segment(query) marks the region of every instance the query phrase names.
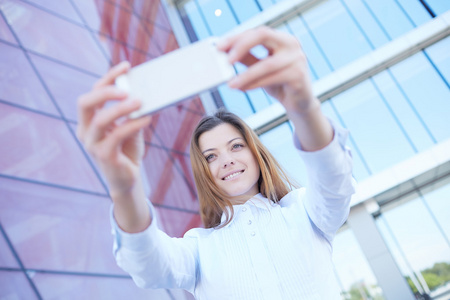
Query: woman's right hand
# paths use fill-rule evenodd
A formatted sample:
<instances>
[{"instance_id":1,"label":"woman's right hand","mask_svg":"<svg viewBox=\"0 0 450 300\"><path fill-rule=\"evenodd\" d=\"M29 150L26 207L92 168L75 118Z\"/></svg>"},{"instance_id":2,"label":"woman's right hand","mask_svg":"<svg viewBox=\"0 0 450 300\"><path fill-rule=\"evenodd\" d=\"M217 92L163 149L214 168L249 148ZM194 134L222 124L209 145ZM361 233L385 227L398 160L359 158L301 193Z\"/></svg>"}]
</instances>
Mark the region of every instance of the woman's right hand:
<instances>
[{"instance_id":1,"label":"woman's right hand","mask_svg":"<svg viewBox=\"0 0 450 300\"><path fill-rule=\"evenodd\" d=\"M127 72L131 65L127 62L122 62L114 67L95 83L91 91L79 97L78 104L79 123L77 129L77 136L94 159L108 182L111 197L119 199L126 195L131 194L133 189L139 184L140 176L139 170L145 150L142 129L150 124L151 116L134 119L127 119L128 114L140 108L140 101L136 99L129 99L127 93L114 86L114 81L118 76ZM112 100L118 100L117 104L105 107L105 103Z\"/></svg>"}]
</instances>

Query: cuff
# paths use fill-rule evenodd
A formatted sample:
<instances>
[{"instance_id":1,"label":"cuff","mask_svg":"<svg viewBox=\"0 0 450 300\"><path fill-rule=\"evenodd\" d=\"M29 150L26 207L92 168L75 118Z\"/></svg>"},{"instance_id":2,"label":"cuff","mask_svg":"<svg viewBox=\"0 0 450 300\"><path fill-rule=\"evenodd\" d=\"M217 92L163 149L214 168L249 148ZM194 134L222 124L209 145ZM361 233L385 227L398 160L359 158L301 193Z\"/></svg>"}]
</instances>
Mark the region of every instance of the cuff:
<instances>
[{"instance_id":1,"label":"cuff","mask_svg":"<svg viewBox=\"0 0 450 300\"><path fill-rule=\"evenodd\" d=\"M156 212L152 204L147 200L152 220L150 225L144 230L140 232L136 233L129 233L122 230L118 225L115 219L113 211L114 211L114 204L111 205L110 214L110 221L114 238L113 253L115 254L123 247L133 251L138 251L142 249L151 249L155 241L157 234L158 228L157 223Z\"/></svg>"},{"instance_id":2,"label":"cuff","mask_svg":"<svg viewBox=\"0 0 450 300\"><path fill-rule=\"evenodd\" d=\"M342 162L346 160L349 156L351 159L351 153L349 148L345 145L348 137L349 131L336 124L332 120L328 120L333 128L334 132L333 140L328 145L321 149L316 151L303 151L297 137L294 132L294 145L299 151L308 170L316 170L316 172L331 172L335 170L342 170Z\"/></svg>"}]
</instances>

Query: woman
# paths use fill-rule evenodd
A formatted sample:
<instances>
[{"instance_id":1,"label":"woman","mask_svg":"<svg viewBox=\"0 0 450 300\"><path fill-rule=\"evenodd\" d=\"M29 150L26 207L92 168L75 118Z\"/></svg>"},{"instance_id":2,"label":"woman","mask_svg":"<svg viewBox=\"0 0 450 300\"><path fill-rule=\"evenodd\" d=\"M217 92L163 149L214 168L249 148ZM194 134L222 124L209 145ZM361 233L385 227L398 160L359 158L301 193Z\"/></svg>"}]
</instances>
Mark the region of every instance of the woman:
<instances>
[{"instance_id":1,"label":"woman","mask_svg":"<svg viewBox=\"0 0 450 300\"><path fill-rule=\"evenodd\" d=\"M143 143L141 129L148 125L150 117L122 122L116 121L138 109L139 101L130 99L112 85L116 77L130 69L128 64L119 64L97 82L92 91L79 99L80 121L77 134L100 167L108 182L113 203L112 223L116 238L114 251L118 264L133 277L138 286L152 288L181 288L190 291L198 299L340 299L331 261L331 245L333 237L348 215L350 198L354 190L351 175L352 165L349 150L344 146L347 133L342 129L334 128L320 110L320 102L312 93L305 57L298 42L292 36L263 27L222 40L217 48L228 53L230 63L240 62L250 67L228 83L230 87L242 90L263 87L285 107L288 116L295 128L295 143L308 169L309 179L308 188L293 189L276 162L247 125L234 115L220 110L215 116L204 118L196 128L191 143L191 160L199 196L201 215L206 227L189 230L182 239L171 238L157 228L157 222L153 207L145 198L139 171L143 154ZM260 60L251 55L250 49L260 44L268 49L269 56ZM119 99L122 103L108 108L102 107L109 99Z\"/></svg>"}]
</instances>

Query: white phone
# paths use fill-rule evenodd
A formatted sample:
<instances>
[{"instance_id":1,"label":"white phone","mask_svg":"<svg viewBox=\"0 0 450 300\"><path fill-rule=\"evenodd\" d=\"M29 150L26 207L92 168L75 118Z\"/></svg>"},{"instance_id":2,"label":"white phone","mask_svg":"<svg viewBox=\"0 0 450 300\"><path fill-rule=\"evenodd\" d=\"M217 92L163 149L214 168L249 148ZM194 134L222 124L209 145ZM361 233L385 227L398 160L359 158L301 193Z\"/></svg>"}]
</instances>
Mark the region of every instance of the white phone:
<instances>
[{"instance_id":1,"label":"white phone","mask_svg":"<svg viewBox=\"0 0 450 300\"><path fill-rule=\"evenodd\" d=\"M227 54L216 49L217 37L212 37L194 43L132 68L128 73L120 76L116 79L115 83L117 87L128 92L131 97L139 99L143 102L140 109L130 114L129 118L137 118L154 112L192 96L215 87L226 82L236 75L232 64L228 63Z\"/></svg>"}]
</instances>

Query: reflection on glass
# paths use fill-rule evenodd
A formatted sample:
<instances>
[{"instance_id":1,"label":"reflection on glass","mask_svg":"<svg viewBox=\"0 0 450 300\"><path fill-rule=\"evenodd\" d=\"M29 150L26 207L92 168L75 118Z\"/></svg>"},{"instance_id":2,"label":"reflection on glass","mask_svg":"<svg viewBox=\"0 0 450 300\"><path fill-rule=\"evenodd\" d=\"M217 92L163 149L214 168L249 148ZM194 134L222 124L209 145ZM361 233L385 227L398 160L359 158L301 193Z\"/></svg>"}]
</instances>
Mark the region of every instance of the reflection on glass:
<instances>
[{"instance_id":1,"label":"reflection on glass","mask_svg":"<svg viewBox=\"0 0 450 300\"><path fill-rule=\"evenodd\" d=\"M382 208L382 214L376 221L378 227L397 263L402 273L405 277L414 293L426 293L433 297L437 297L450 292L450 247L448 234L450 230L450 213L448 201L450 197L450 178L446 180L398 200L394 203Z\"/></svg>"},{"instance_id":2,"label":"reflection on glass","mask_svg":"<svg viewBox=\"0 0 450 300\"><path fill-rule=\"evenodd\" d=\"M363 159L361 154L358 148L355 144L353 139L351 135L347 143L350 148L352 152L353 164L353 175L356 180L362 180L370 176L370 172L366 163ZM335 109L331 106L331 101L326 101L321 104L321 109L324 114L338 125L342 127L345 127L340 120L340 119L336 113Z\"/></svg>"},{"instance_id":3,"label":"reflection on glass","mask_svg":"<svg viewBox=\"0 0 450 300\"><path fill-rule=\"evenodd\" d=\"M445 38L438 42L425 49L425 52L430 58L440 74L443 76L447 83L450 83L450 50L449 52L450 46L450 36Z\"/></svg>"},{"instance_id":4,"label":"reflection on glass","mask_svg":"<svg viewBox=\"0 0 450 300\"><path fill-rule=\"evenodd\" d=\"M386 103L374 86L372 80L366 80L358 85L338 95L331 100L347 129L349 129L357 147L360 151L371 172L375 173L387 168L411 156L415 153L410 143L392 112L386 104Z\"/></svg>"},{"instance_id":5,"label":"reflection on glass","mask_svg":"<svg viewBox=\"0 0 450 300\"><path fill-rule=\"evenodd\" d=\"M373 77L373 84L385 101L386 104L393 113L402 129L413 147L414 151L422 151L432 146L434 142L429 133L423 125L423 121L418 113L411 104L402 91L402 88L396 82L391 72L387 70L378 74Z\"/></svg>"},{"instance_id":6,"label":"reflection on glass","mask_svg":"<svg viewBox=\"0 0 450 300\"><path fill-rule=\"evenodd\" d=\"M448 117L450 114L450 91L448 85L444 82L439 74L424 53L420 52L408 58L394 66L390 69L396 80L401 87L404 93L417 111L434 138L438 141L442 141L450 137L450 132L448 129Z\"/></svg>"},{"instance_id":7,"label":"reflection on glass","mask_svg":"<svg viewBox=\"0 0 450 300\"><path fill-rule=\"evenodd\" d=\"M234 11L230 6L227 1L223 0L194 0L198 3L197 7L201 16L205 21L211 32L213 36L220 36L233 28L239 24ZM215 11L219 8L222 12L220 17L215 16Z\"/></svg>"},{"instance_id":8,"label":"reflection on glass","mask_svg":"<svg viewBox=\"0 0 450 300\"><path fill-rule=\"evenodd\" d=\"M334 70L365 54L372 50L372 48L341 2L334 0L323 2L302 14L305 21L306 25L311 31L321 48L324 54L328 58Z\"/></svg>"},{"instance_id":9,"label":"reflection on glass","mask_svg":"<svg viewBox=\"0 0 450 300\"><path fill-rule=\"evenodd\" d=\"M286 122L261 135L260 138L263 143L282 166L289 176L302 186L306 184L307 180L306 168L302 160L299 155L298 150L294 147L292 130L289 124Z\"/></svg>"},{"instance_id":10,"label":"reflection on glass","mask_svg":"<svg viewBox=\"0 0 450 300\"><path fill-rule=\"evenodd\" d=\"M285 26L291 34L293 34L300 42L308 60L310 66L311 76L312 80L315 80L328 74L332 71L331 66L329 62L323 54L317 42L309 30L305 25L304 20L302 16L298 16L288 21Z\"/></svg>"},{"instance_id":11,"label":"reflection on glass","mask_svg":"<svg viewBox=\"0 0 450 300\"><path fill-rule=\"evenodd\" d=\"M410 18L406 15L403 8L399 5L397 1L387 0L379 0L377 1L364 1L375 16L378 21L380 25L389 37L390 40L394 39L400 36L406 32L414 28L414 24L412 23Z\"/></svg>"},{"instance_id":12,"label":"reflection on glass","mask_svg":"<svg viewBox=\"0 0 450 300\"><path fill-rule=\"evenodd\" d=\"M381 288L379 287L368 263L352 231L348 229L344 229L335 237L333 247L333 259L334 261L336 274L341 285L341 295L343 300L352 300L367 299L380 300L384 299Z\"/></svg>"},{"instance_id":13,"label":"reflection on glass","mask_svg":"<svg viewBox=\"0 0 450 300\"><path fill-rule=\"evenodd\" d=\"M450 1L436 0L428 0L424 1L426 2L434 13L434 14L438 15L450 10Z\"/></svg>"}]
</instances>

